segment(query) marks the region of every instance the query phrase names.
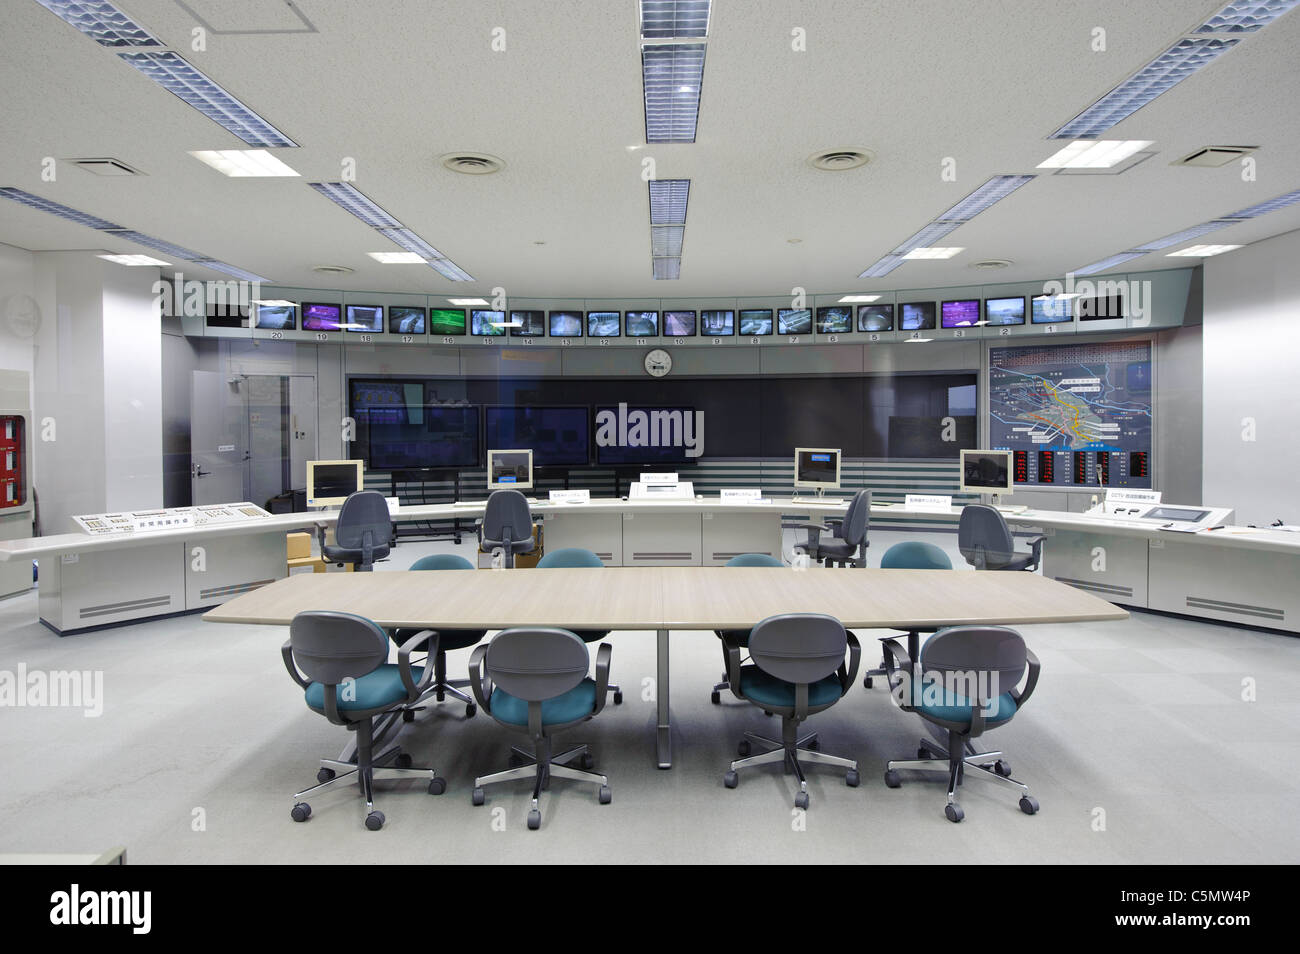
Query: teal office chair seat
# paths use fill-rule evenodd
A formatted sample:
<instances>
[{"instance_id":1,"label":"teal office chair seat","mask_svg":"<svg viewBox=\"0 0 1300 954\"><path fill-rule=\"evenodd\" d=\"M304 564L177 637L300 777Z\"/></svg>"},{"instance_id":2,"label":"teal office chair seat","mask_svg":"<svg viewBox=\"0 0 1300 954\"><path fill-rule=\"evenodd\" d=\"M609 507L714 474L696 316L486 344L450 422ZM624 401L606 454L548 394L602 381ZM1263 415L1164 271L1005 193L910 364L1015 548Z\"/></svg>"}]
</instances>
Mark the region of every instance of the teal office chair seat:
<instances>
[{"instance_id":1,"label":"teal office chair seat","mask_svg":"<svg viewBox=\"0 0 1300 954\"><path fill-rule=\"evenodd\" d=\"M725 567L770 567L781 568L785 565L781 560L769 554L761 553L741 553L728 560ZM747 650L751 629L730 629L714 631L722 642L724 668L727 663L726 643L731 643ZM729 687L728 674L724 669L721 681L714 686L711 692L711 702L716 705L721 704L721 691Z\"/></svg>"},{"instance_id":2,"label":"teal office chair seat","mask_svg":"<svg viewBox=\"0 0 1300 954\"><path fill-rule=\"evenodd\" d=\"M594 711L596 687L594 679L586 678L571 690L541 703L541 725L549 727L577 722ZM492 711L495 718L504 723L526 727L529 721L528 702L511 695L498 687L493 690L491 697Z\"/></svg>"},{"instance_id":3,"label":"teal office chair seat","mask_svg":"<svg viewBox=\"0 0 1300 954\"><path fill-rule=\"evenodd\" d=\"M536 569L561 568L600 568L605 565L594 552L583 548L562 548L545 553L536 565ZM574 629L570 630L586 644L598 642L609 635L609 631L584 630ZM618 685L610 685L609 689L613 694L613 701L616 706L623 703L623 695Z\"/></svg>"},{"instance_id":4,"label":"teal office chair seat","mask_svg":"<svg viewBox=\"0 0 1300 954\"><path fill-rule=\"evenodd\" d=\"M903 541L890 547L882 558L881 569L903 569L952 570L951 561L946 552L935 544L923 541ZM882 660L879 667L867 671L864 680L864 688L873 688L873 677L886 675L887 665L882 653ZM908 653L914 657L918 655L919 630L908 631Z\"/></svg>"},{"instance_id":5,"label":"teal office chair seat","mask_svg":"<svg viewBox=\"0 0 1300 954\"><path fill-rule=\"evenodd\" d=\"M756 666L742 666L740 673L740 694L751 701L773 709L793 707L796 703L796 688L794 684L778 678ZM824 678L808 685L808 704L811 710L829 706L843 694L837 676L829 675Z\"/></svg>"},{"instance_id":6,"label":"teal office chair seat","mask_svg":"<svg viewBox=\"0 0 1300 954\"><path fill-rule=\"evenodd\" d=\"M382 710L406 700L407 688L402 679L399 665L386 663L371 672L352 681L350 686L336 686L336 706L341 711L354 712L360 710ZM313 681L304 693L306 704L315 711L323 714L325 710L325 685ZM423 676L423 667L410 666L410 676L417 681Z\"/></svg>"}]
</instances>

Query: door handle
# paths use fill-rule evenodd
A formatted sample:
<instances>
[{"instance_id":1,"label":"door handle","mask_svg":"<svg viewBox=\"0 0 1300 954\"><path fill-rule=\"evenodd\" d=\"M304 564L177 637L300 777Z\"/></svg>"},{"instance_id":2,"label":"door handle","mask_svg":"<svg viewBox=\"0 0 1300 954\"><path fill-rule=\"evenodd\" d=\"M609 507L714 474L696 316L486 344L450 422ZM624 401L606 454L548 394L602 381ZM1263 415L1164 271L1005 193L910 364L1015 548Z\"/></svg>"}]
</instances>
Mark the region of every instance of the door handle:
<instances>
[{"instance_id":1,"label":"door handle","mask_svg":"<svg viewBox=\"0 0 1300 954\"><path fill-rule=\"evenodd\" d=\"M203 471L200 465L196 465L194 469L194 474L192 475L196 478L200 478L208 476L212 473L211 472Z\"/></svg>"}]
</instances>

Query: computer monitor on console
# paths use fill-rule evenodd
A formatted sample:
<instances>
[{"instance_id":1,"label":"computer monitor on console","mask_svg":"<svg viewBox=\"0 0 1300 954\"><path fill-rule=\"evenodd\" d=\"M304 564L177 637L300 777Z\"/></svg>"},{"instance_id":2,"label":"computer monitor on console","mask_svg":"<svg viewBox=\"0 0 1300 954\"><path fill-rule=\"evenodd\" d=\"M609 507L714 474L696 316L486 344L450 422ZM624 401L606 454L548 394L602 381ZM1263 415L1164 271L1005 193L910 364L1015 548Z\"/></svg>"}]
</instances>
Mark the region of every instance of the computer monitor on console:
<instances>
[{"instance_id":1,"label":"computer monitor on console","mask_svg":"<svg viewBox=\"0 0 1300 954\"><path fill-rule=\"evenodd\" d=\"M308 507L340 507L351 494L364 489L364 461L359 460L308 461L306 467L306 503Z\"/></svg>"},{"instance_id":2,"label":"computer monitor on console","mask_svg":"<svg viewBox=\"0 0 1300 954\"><path fill-rule=\"evenodd\" d=\"M840 449L820 448L796 448L794 458L794 479L793 484L796 489L816 489L819 495L826 489L836 489L840 487Z\"/></svg>"},{"instance_id":3,"label":"computer monitor on console","mask_svg":"<svg viewBox=\"0 0 1300 954\"><path fill-rule=\"evenodd\" d=\"M532 451L528 449L499 449L487 451L487 490L513 489L523 491L533 487Z\"/></svg>"},{"instance_id":4,"label":"computer monitor on console","mask_svg":"<svg viewBox=\"0 0 1300 954\"><path fill-rule=\"evenodd\" d=\"M965 493L996 494L1011 494L1014 489L1013 483L1012 452L1007 450L962 449L960 453L960 465L961 477L960 492Z\"/></svg>"}]
</instances>

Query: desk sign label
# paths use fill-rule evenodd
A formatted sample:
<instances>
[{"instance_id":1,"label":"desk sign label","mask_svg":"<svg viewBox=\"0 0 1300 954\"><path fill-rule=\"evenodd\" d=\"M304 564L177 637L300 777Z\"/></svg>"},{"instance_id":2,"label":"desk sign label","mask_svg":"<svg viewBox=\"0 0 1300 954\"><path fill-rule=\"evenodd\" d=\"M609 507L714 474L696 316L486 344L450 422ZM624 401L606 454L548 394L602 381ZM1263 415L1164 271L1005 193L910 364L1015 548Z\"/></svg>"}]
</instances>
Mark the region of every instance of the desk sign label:
<instances>
[{"instance_id":1,"label":"desk sign label","mask_svg":"<svg viewBox=\"0 0 1300 954\"><path fill-rule=\"evenodd\" d=\"M935 512L945 512L951 509L952 503L952 496L936 495L928 495L906 494L904 508L910 511Z\"/></svg>"},{"instance_id":2,"label":"desk sign label","mask_svg":"<svg viewBox=\"0 0 1300 954\"><path fill-rule=\"evenodd\" d=\"M1155 504L1160 504L1162 492L1150 490L1136 490L1107 488L1106 503Z\"/></svg>"},{"instance_id":3,"label":"desk sign label","mask_svg":"<svg viewBox=\"0 0 1300 954\"><path fill-rule=\"evenodd\" d=\"M639 482L645 485L676 485L679 481L678 473L672 473L644 473L640 475Z\"/></svg>"},{"instance_id":4,"label":"desk sign label","mask_svg":"<svg viewBox=\"0 0 1300 954\"><path fill-rule=\"evenodd\" d=\"M552 503L575 504L584 504L589 502L590 498L590 492L586 489L574 490L553 490L549 492L549 501Z\"/></svg>"},{"instance_id":5,"label":"desk sign label","mask_svg":"<svg viewBox=\"0 0 1300 954\"><path fill-rule=\"evenodd\" d=\"M761 500L761 489L757 488L725 488L720 490L720 497L722 501L735 503L758 502Z\"/></svg>"}]
</instances>

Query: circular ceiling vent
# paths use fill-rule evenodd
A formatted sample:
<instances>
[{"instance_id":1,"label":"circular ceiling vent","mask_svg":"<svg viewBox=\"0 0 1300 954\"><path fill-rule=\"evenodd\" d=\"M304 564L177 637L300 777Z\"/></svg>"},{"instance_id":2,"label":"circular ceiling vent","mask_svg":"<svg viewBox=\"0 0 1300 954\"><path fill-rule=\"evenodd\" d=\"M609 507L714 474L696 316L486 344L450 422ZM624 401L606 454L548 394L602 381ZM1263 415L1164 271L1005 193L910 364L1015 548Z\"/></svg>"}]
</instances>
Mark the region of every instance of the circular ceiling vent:
<instances>
[{"instance_id":1,"label":"circular ceiling vent","mask_svg":"<svg viewBox=\"0 0 1300 954\"><path fill-rule=\"evenodd\" d=\"M981 270L992 270L1006 268L1012 264L1011 260L995 259L989 259L971 263L968 267Z\"/></svg>"},{"instance_id":2,"label":"circular ceiling vent","mask_svg":"<svg viewBox=\"0 0 1300 954\"><path fill-rule=\"evenodd\" d=\"M319 273L336 274L347 274L355 271L350 267L339 265L316 265L312 270Z\"/></svg>"},{"instance_id":3,"label":"circular ceiling vent","mask_svg":"<svg viewBox=\"0 0 1300 954\"><path fill-rule=\"evenodd\" d=\"M483 175L495 173L501 170L505 164L502 160L492 155L481 153L448 153L439 158L445 167L454 172L471 175Z\"/></svg>"},{"instance_id":4,"label":"circular ceiling vent","mask_svg":"<svg viewBox=\"0 0 1300 954\"><path fill-rule=\"evenodd\" d=\"M874 156L869 150L861 149L835 149L814 154L808 158L808 162L812 167L826 171L844 171L860 167L871 161Z\"/></svg>"}]
</instances>

